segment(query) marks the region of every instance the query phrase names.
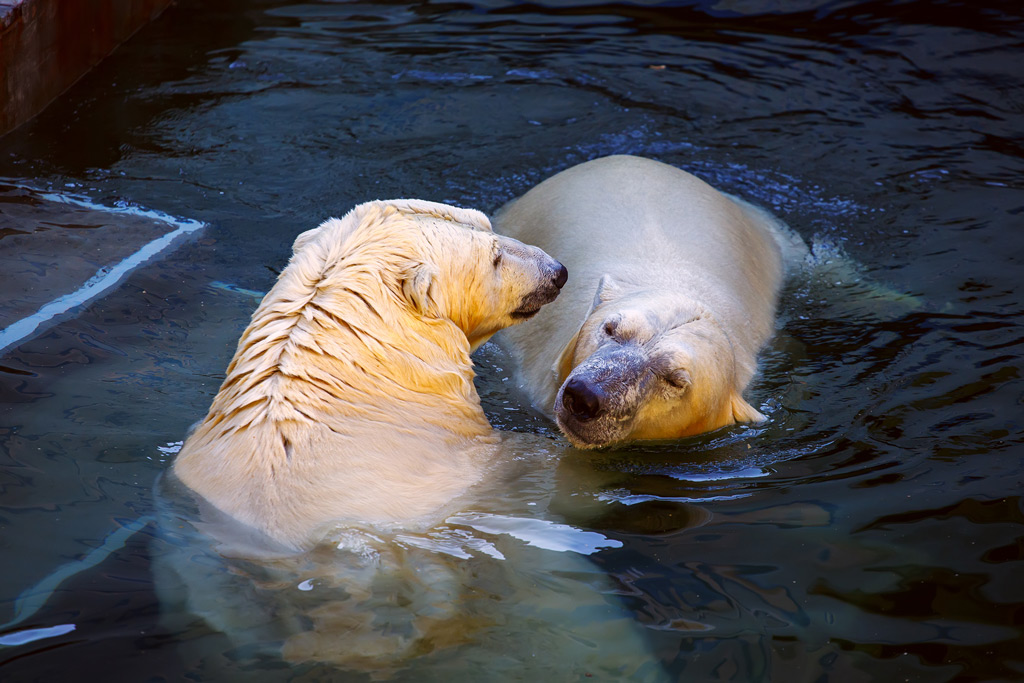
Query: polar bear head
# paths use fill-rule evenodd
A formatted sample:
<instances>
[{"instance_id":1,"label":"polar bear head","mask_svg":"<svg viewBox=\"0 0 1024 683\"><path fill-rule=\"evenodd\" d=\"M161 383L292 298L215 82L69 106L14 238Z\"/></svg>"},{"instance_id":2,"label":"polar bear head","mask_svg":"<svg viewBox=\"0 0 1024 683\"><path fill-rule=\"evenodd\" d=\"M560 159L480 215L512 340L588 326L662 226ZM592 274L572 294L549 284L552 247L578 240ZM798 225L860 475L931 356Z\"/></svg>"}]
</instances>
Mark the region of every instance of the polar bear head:
<instances>
[{"instance_id":1,"label":"polar bear head","mask_svg":"<svg viewBox=\"0 0 1024 683\"><path fill-rule=\"evenodd\" d=\"M533 317L543 305L553 301L568 278L566 268L539 248L493 233L488 218L479 211L419 200L393 200L362 203L341 219L332 219L296 237L291 267L307 262L305 282L321 293L336 289L343 297L355 293L351 285L353 272L361 270L379 283L385 297L398 302L418 318L450 321L464 332L473 351L500 329Z\"/></svg>"},{"instance_id":2,"label":"polar bear head","mask_svg":"<svg viewBox=\"0 0 1024 683\"><path fill-rule=\"evenodd\" d=\"M577 335L566 346L553 369L561 382L554 408L557 425L577 448L594 448L625 441L670 439L702 433L734 422L763 420L763 416L743 399L739 390L753 372L752 368L740 368L730 339L711 313L695 303L680 299L676 294L662 290L624 292L609 274L602 276L592 307Z\"/></svg>"}]
</instances>

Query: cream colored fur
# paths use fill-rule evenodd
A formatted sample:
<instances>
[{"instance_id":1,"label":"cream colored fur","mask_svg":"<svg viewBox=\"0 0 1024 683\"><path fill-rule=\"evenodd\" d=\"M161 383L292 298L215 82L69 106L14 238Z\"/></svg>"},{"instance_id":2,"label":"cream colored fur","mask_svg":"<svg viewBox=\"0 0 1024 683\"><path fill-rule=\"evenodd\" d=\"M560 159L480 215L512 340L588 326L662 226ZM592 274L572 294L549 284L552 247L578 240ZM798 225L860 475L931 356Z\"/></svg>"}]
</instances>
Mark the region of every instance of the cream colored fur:
<instances>
[{"instance_id":1,"label":"cream colored fur","mask_svg":"<svg viewBox=\"0 0 1024 683\"><path fill-rule=\"evenodd\" d=\"M258 532L286 550L312 547L333 525L365 523L382 527L428 525L439 520L484 473L497 443L474 390L470 351L500 329L530 314L557 294L544 267L557 263L538 250L492 233L487 218L480 212L413 200L361 204L341 219L332 219L296 238L293 257L251 318L208 414L186 441L173 467L178 478L220 512Z\"/></svg>"},{"instance_id":2,"label":"cream colored fur","mask_svg":"<svg viewBox=\"0 0 1024 683\"><path fill-rule=\"evenodd\" d=\"M784 266L783 252L794 258L803 248L801 242L768 213L722 194L694 176L658 161L615 155L582 164L551 177L502 209L494 219L498 231L539 246L565 262L571 277L558 301L544 310L528 328L506 330L499 339L518 361L521 384L535 406L555 419L574 445L586 448L645 439L669 439L709 431L737 421L762 420L763 416L742 398L756 369L758 351L771 335ZM564 399L570 380L593 389L605 412L590 420L575 420Z\"/></svg>"}]
</instances>

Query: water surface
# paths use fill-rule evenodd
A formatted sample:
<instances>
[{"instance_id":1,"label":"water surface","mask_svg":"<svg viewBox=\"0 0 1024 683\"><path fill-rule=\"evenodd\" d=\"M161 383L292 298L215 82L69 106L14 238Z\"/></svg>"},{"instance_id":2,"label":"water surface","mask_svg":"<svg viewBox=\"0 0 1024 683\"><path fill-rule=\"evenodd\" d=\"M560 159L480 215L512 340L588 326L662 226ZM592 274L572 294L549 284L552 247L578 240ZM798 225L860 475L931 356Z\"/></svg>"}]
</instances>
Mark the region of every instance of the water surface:
<instances>
[{"instance_id":1,"label":"water surface","mask_svg":"<svg viewBox=\"0 0 1024 683\"><path fill-rule=\"evenodd\" d=\"M152 485L188 429L208 406L259 292L266 291L285 262L294 235L369 198L417 197L493 211L544 178L575 163L613 153L640 154L668 162L772 210L827 254L861 264L865 275L915 299L908 307L822 267L793 283L784 294L779 332L748 396L771 420L675 444L584 454L572 450L510 390L508 362L493 346L478 353L481 395L496 427L548 437L559 458L557 484L585 505L550 508L551 521L614 541L586 556L613 585L661 670L677 680L1011 680L1023 678L1024 555L1021 279L1024 14L1016 3L902 2L417 2L362 3L180 0L28 125L0 140L0 175L5 183L76 194L102 205L128 203L209 224L173 252L132 272L112 291L7 351L0 362L3 417L0 421L0 622L15 617L17 596L122 528L125 545L66 579L0 652L0 678L7 680L172 680L215 680L189 656L189 640L216 641L217 634L176 631L160 621L150 565L152 526L130 526L153 512ZM230 676L331 679L341 674L225 660Z\"/></svg>"}]
</instances>

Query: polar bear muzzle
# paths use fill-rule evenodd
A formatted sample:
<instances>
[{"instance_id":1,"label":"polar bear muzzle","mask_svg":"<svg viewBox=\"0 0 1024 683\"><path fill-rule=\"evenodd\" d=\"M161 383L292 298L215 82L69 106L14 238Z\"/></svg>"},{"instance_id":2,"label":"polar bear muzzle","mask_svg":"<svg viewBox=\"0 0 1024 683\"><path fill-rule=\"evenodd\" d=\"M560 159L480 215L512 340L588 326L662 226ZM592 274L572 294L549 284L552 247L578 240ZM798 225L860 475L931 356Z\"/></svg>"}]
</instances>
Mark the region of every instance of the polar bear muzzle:
<instances>
[{"instance_id":1,"label":"polar bear muzzle","mask_svg":"<svg viewBox=\"0 0 1024 683\"><path fill-rule=\"evenodd\" d=\"M541 286L525 297L518 308L511 313L512 318L520 320L528 319L538 313L542 306L554 301L563 286L566 282L568 277L567 269L559 262L552 259L550 263L543 268L549 274Z\"/></svg>"},{"instance_id":2,"label":"polar bear muzzle","mask_svg":"<svg viewBox=\"0 0 1024 683\"><path fill-rule=\"evenodd\" d=\"M523 294L517 306L509 315L518 322L532 317L545 305L555 300L568 278L568 272L564 265L539 248L505 237L499 237L499 252L500 266L507 277L511 274L518 274L525 270L538 269L537 277L531 278L535 285Z\"/></svg>"},{"instance_id":3,"label":"polar bear muzzle","mask_svg":"<svg viewBox=\"0 0 1024 683\"><path fill-rule=\"evenodd\" d=\"M649 371L650 361L643 348L637 344L610 344L602 347L573 370L560 388L555 401L555 416L558 425L574 445L581 448L600 447L626 439L630 434L638 406L643 405L656 379Z\"/></svg>"}]
</instances>

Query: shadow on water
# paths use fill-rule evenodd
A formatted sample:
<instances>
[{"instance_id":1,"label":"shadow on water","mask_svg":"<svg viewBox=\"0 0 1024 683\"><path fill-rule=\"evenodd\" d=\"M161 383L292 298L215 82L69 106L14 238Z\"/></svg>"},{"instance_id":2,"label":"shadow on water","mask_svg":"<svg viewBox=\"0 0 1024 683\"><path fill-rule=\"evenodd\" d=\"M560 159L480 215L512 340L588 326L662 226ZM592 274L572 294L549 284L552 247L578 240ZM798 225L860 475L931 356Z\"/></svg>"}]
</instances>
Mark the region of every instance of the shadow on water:
<instances>
[{"instance_id":1,"label":"shadow on water","mask_svg":"<svg viewBox=\"0 0 1024 683\"><path fill-rule=\"evenodd\" d=\"M770 419L688 440L592 453L572 450L552 426L520 401L505 357L490 345L477 352L478 388L494 425L556 457L492 500L612 541L558 580L587 576L627 609L653 661L675 680L981 681L1021 679L1023 484L1020 284L1024 81L1017 66L1024 43L1024 15L1017 3L716 1L669 3L533 2L362 3L180 0L34 120L0 141L2 183L80 195L102 205L137 205L208 224L202 233L126 276L115 288L7 351L0 360L0 543L6 560L0 584L0 622L15 615L20 594L68 566L68 579L33 601L39 611L0 638L0 679L11 680L231 680L353 680L328 668L289 665L273 657L250 657L202 622L171 627L159 608L151 563L168 549L151 525L109 547L102 541L154 513L152 485L208 405L259 293L270 288L296 234L367 199L410 196L493 210L556 171L597 156L624 152L659 158L774 211L826 255L860 269L819 267L784 292L779 328L748 396ZM477 557L469 565L514 572L506 586L542 575L492 557ZM0 262L19 260L0 240ZM196 655L217 659L216 675Z\"/></svg>"}]
</instances>

